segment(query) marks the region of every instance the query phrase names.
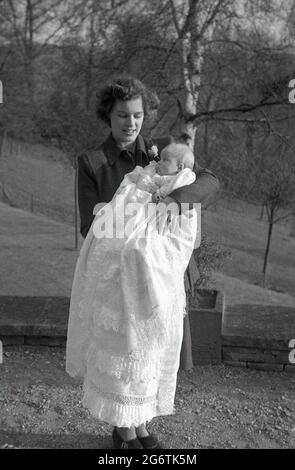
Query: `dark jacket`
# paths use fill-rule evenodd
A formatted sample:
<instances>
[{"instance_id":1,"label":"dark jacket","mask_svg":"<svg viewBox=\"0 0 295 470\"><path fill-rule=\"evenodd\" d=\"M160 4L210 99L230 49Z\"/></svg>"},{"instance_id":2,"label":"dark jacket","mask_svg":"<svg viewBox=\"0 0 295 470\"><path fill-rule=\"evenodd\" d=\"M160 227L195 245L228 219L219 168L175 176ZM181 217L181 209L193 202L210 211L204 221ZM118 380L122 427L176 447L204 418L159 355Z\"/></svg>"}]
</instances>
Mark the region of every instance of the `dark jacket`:
<instances>
[{"instance_id":1,"label":"dark jacket","mask_svg":"<svg viewBox=\"0 0 295 470\"><path fill-rule=\"evenodd\" d=\"M154 139L153 142L145 139L139 134L134 147L134 152L121 151L112 136L110 135L106 141L99 147L84 152L78 156L78 198L80 218L81 222L80 227L80 233L85 239L94 218L93 209L96 204L100 202L110 202L113 196L123 179L125 174L133 170L137 164L144 167L153 159L149 155L148 151L153 144L158 146L159 152L172 140L169 137L161 139ZM219 190L219 182L216 176L209 170L202 168L195 164L196 181L193 184L177 189L169 195L180 203L201 203L203 207L207 205Z\"/></svg>"}]
</instances>

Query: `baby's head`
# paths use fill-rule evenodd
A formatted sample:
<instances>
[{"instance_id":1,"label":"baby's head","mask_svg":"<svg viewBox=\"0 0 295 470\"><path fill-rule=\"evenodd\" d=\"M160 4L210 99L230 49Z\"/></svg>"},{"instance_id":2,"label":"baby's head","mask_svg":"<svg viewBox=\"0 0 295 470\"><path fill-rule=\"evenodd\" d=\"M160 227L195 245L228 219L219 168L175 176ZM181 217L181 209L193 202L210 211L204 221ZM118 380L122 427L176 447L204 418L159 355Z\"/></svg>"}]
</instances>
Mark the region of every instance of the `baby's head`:
<instances>
[{"instance_id":1,"label":"baby's head","mask_svg":"<svg viewBox=\"0 0 295 470\"><path fill-rule=\"evenodd\" d=\"M193 169L194 163L194 155L190 148L186 145L182 143L171 143L162 149L160 156L161 158L157 165L157 173L161 175L171 175L176 174L184 168L188 168Z\"/></svg>"}]
</instances>

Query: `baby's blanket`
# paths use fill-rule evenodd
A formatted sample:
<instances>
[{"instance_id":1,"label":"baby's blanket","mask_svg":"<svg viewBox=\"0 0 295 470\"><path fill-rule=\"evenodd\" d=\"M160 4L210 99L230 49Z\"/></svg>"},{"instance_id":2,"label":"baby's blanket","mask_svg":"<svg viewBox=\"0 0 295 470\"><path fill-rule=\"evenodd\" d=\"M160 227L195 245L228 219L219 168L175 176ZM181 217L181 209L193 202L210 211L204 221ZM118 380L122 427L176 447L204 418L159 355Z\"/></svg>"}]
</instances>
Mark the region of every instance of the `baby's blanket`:
<instances>
[{"instance_id":1,"label":"baby's blanket","mask_svg":"<svg viewBox=\"0 0 295 470\"><path fill-rule=\"evenodd\" d=\"M144 360L150 353L154 358L164 346L167 338L168 325L180 315L186 315L186 298L184 286L184 275L195 245L197 233L197 214L195 209L185 210L180 214L170 213L167 219L167 207L161 203L157 205L151 202L152 193L158 189L164 197L176 188L193 183L196 175L188 168L173 176L161 176L156 174L156 164L153 162L145 168L136 167L134 171L126 175L111 202L102 206L98 205L95 218L80 251L74 275L71 297L67 345L67 371L71 376L81 377L85 372L85 360L90 331L103 329L117 332L122 340L121 345L108 345L109 355L109 367L115 366L118 371L118 359L121 355L125 368L127 358L133 363Z\"/></svg>"}]
</instances>

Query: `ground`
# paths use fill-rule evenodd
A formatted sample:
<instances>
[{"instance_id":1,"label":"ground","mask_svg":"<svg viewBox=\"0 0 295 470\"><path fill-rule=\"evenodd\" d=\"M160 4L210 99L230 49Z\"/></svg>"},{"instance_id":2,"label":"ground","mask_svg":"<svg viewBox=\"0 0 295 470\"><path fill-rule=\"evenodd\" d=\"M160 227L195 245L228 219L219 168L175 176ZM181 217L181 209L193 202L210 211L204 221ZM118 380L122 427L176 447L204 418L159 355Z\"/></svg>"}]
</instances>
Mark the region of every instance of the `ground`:
<instances>
[{"instance_id":1,"label":"ground","mask_svg":"<svg viewBox=\"0 0 295 470\"><path fill-rule=\"evenodd\" d=\"M175 399L176 414L163 417L154 418L149 424L148 429L155 433L167 449L242 448L274 448L278 449L295 448L295 374L259 371L221 365L219 366L199 366L188 372L182 370L178 371L178 381ZM81 386L65 373L65 348L7 346L4 352L3 363L0 367L0 403L1 407L0 426L0 448L12 446L19 448L97 448L106 449L112 447L111 435L112 427L93 418L81 404Z\"/></svg>"}]
</instances>

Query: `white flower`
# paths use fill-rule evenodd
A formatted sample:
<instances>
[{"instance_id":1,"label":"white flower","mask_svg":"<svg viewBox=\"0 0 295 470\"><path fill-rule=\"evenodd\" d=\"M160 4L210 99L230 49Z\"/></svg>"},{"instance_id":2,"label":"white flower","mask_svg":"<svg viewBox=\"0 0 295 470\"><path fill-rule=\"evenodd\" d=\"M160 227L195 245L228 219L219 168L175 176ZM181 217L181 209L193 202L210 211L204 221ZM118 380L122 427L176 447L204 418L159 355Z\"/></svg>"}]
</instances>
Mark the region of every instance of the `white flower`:
<instances>
[{"instance_id":1,"label":"white flower","mask_svg":"<svg viewBox=\"0 0 295 470\"><path fill-rule=\"evenodd\" d=\"M152 146L148 151L148 156L152 159L156 159L154 158L158 157L158 149L156 145L152 145Z\"/></svg>"}]
</instances>

